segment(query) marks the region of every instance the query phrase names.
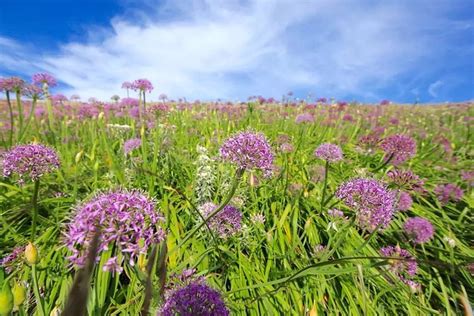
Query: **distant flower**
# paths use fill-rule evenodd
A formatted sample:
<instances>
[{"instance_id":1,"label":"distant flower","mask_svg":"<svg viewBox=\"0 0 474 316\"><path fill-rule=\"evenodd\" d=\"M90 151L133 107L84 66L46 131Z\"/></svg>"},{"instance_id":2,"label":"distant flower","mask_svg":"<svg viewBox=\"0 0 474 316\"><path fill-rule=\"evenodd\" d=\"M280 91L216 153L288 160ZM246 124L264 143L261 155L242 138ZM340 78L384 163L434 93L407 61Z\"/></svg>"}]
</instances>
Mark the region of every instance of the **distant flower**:
<instances>
[{"instance_id":1,"label":"distant flower","mask_svg":"<svg viewBox=\"0 0 474 316\"><path fill-rule=\"evenodd\" d=\"M341 185L336 192L336 196L344 201L347 206L351 207L356 214L356 219L359 226L365 230L372 231L379 226L382 229L386 228L391 222L394 211L395 197L393 193L389 191L386 187L374 179L369 179L359 178L347 182Z\"/></svg>"},{"instance_id":2,"label":"distant flower","mask_svg":"<svg viewBox=\"0 0 474 316\"><path fill-rule=\"evenodd\" d=\"M254 223L261 224L263 225L264 224L266 219L264 214L258 213L257 214L253 214L251 217L251 221Z\"/></svg>"},{"instance_id":3,"label":"distant flower","mask_svg":"<svg viewBox=\"0 0 474 316\"><path fill-rule=\"evenodd\" d=\"M330 209L327 211L329 216L335 218L345 218L345 217L344 213L340 210L336 209Z\"/></svg>"},{"instance_id":4,"label":"distant flower","mask_svg":"<svg viewBox=\"0 0 474 316\"><path fill-rule=\"evenodd\" d=\"M433 237L434 233L434 228L430 221L426 219L419 217L408 218L403 227L406 234L413 238L415 243L419 244L424 243L428 241Z\"/></svg>"},{"instance_id":5,"label":"distant flower","mask_svg":"<svg viewBox=\"0 0 474 316\"><path fill-rule=\"evenodd\" d=\"M2 160L3 176L8 177L14 174L18 175L19 179L19 183L24 183L25 179L36 181L40 179L44 175L50 173L59 167L60 165L59 159L54 149L40 144L30 144L28 145L18 145L2 155Z\"/></svg>"},{"instance_id":6,"label":"distant flower","mask_svg":"<svg viewBox=\"0 0 474 316\"><path fill-rule=\"evenodd\" d=\"M132 266L140 253L145 253L150 246L164 240L166 233L157 225L165 219L155 207L156 202L139 191L128 191L120 189L118 190L100 193L90 200L81 204L76 208L75 215L68 225L65 235L65 244L72 254L68 259L73 263L82 266L86 256L85 251L90 243L97 224L100 225L101 233L99 248L99 254L108 249L115 249L115 254L127 255ZM118 271L116 265L117 261L109 261L105 268Z\"/></svg>"},{"instance_id":7,"label":"distant flower","mask_svg":"<svg viewBox=\"0 0 474 316\"><path fill-rule=\"evenodd\" d=\"M288 143L284 143L280 145L280 148L281 152L286 153L290 153L294 151L294 146L292 144Z\"/></svg>"},{"instance_id":8,"label":"distant flower","mask_svg":"<svg viewBox=\"0 0 474 316\"><path fill-rule=\"evenodd\" d=\"M120 106L132 108L134 107L138 107L139 105L139 100L134 98L122 98L120 101Z\"/></svg>"},{"instance_id":9,"label":"distant flower","mask_svg":"<svg viewBox=\"0 0 474 316\"><path fill-rule=\"evenodd\" d=\"M306 123L310 123L314 122L314 118L312 114L308 113L304 113L299 115L298 115L295 120L295 121L297 124Z\"/></svg>"},{"instance_id":10,"label":"distant flower","mask_svg":"<svg viewBox=\"0 0 474 316\"><path fill-rule=\"evenodd\" d=\"M395 169L388 171L387 176L393 184L400 188L408 190L413 190L418 191L423 190L424 181L419 178L416 174L409 170Z\"/></svg>"},{"instance_id":11,"label":"distant flower","mask_svg":"<svg viewBox=\"0 0 474 316\"><path fill-rule=\"evenodd\" d=\"M271 172L273 161L273 154L270 146L265 136L259 133L245 132L240 132L226 140L220 149L220 155L222 159L236 164L241 169L245 170L260 169L267 173Z\"/></svg>"},{"instance_id":12,"label":"distant flower","mask_svg":"<svg viewBox=\"0 0 474 316\"><path fill-rule=\"evenodd\" d=\"M470 170L472 171L461 171L461 179L467 182L469 186L474 186L474 170Z\"/></svg>"},{"instance_id":13,"label":"distant flower","mask_svg":"<svg viewBox=\"0 0 474 316\"><path fill-rule=\"evenodd\" d=\"M58 92L58 94L51 96L52 101L55 102L63 102L68 100L66 96L62 94L59 94Z\"/></svg>"},{"instance_id":14,"label":"distant flower","mask_svg":"<svg viewBox=\"0 0 474 316\"><path fill-rule=\"evenodd\" d=\"M398 246L388 246L380 249L380 254L385 257L398 258L400 259L389 259L390 266L390 270L400 278L400 280L407 284L407 281L417 273L417 263L414 257L406 250L401 248L397 245Z\"/></svg>"},{"instance_id":15,"label":"distant flower","mask_svg":"<svg viewBox=\"0 0 474 316\"><path fill-rule=\"evenodd\" d=\"M127 81L126 81L124 82L123 82L121 87L124 89L131 89L133 85L131 85L133 84Z\"/></svg>"},{"instance_id":16,"label":"distant flower","mask_svg":"<svg viewBox=\"0 0 474 316\"><path fill-rule=\"evenodd\" d=\"M211 229L217 233L220 237L225 238L229 237L238 233L241 229L242 213L238 209L231 205L227 205L207 222ZM209 202L204 204L199 208L204 218L206 218L212 214L217 208L217 205Z\"/></svg>"},{"instance_id":17,"label":"distant flower","mask_svg":"<svg viewBox=\"0 0 474 316\"><path fill-rule=\"evenodd\" d=\"M229 315L229 311L223 301L220 293L202 282L194 282L171 292L166 299L158 314L160 316L173 316L177 315L184 316L225 316Z\"/></svg>"},{"instance_id":18,"label":"distant flower","mask_svg":"<svg viewBox=\"0 0 474 316\"><path fill-rule=\"evenodd\" d=\"M197 172L196 176L195 185L196 200L199 204L203 204L211 200L215 190L216 172L213 159L210 158L207 148L197 145L197 151L199 155L196 162L197 166Z\"/></svg>"},{"instance_id":19,"label":"distant flower","mask_svg":"<svg viewBox=\"0 0 474 316\"><path fill-rule=\"evenodd\" d=\"M7 78L0 78L0 90L12 92L20 92L23 87L24 87L25 83L23 79L16 77L11 77Z\"/></svg>"},{"instance_id":20,"label":"distant flower","mask_svg":"<svg viewBox=\"0 0 474 316\"><path fill-rule=\"evenodd\" d=\"M25 248L26 247L20 246L16 246L12 251L12 252L0 260L0 267L4 267L8 274L9 273L13 270L14 270L14 266L17 264L24 252Z\"/></svg>"},{"instance_id":21,"label":"distant flower","mask_svg":"<svg viewBox=\"0 0 474 316\"><path fill-rule=\"evenodd\" d=\"M81 99L81 97L79 96L80 95L74 94L70 96L70 100L76 101Z\"/></svg>"},{"instance_id":22,"label":"distant flower","mask_svg":"<svg viewBox=\"0 0 474 316\"><path fill-rule=\"evenodd\" d=\"M37 99L41 97L43 93L43 90L39 87L35 85L30 84L26 84L22 89L22 94L27 97L34 98L32 99Z\"/></svg>"},{"instance_id":23,"label":"distant flower","mask_svg":"<svg viewBox=\"0 0 474 316\"><path fill-rule=\"evenodd\" d=\"M392 157L390 162L394 165L398 165L404 162L414 156L416 152L416 142L412 137L398 134L396 135L389 136L382 140L381 145L380 145L386 154L385 158L386 160Z\"/></svg>"},{"instance_id":24,"label":"distant flower","mask_svg":"<svg viewBox=\"0 0 474 316\"><path fill-rule=\"evenodd\" d=\"M127 155L134 150L140 147L142 143L140 138L133 138L124 142L123 149L124 147L124 154Z\"/></svg>"},{"instance_id":25,"label":"distant flower","mask_svg":"<svg viewBox=\"0 0 474 316\"><path fill-rule=\"evenodd\" d=\"M105 271L117 273L119 274L123 272L123 268L119 262L117 261L117 257L112 257L107 260L103 267L103 271Z\"/></svg>"},{"instance_id":26,"label":"distant flower","mask_svg":"<svg viewBox=\"0 0 474 316\"><path fill-rule=\"evenodd\" d=\"M336 162L342 160L343 153L340 147L334 144L327 143L323 143L314 151L314 155L318 158L322 159L328 162Z\"/></svg>"},{"instance_id":27,"label":"distant flower","mask_svg":"<svg viewBox=\"0 0 474 316\"><path fill-rule=\"evenodd\" d=\"M32 80L35 85L37 85L42 86L46 84L49 87L53 87L57 85L56 79L51 75L47 73L37 73L32 76Z\"/></svg>"},{"instance_id":28,"label":"distant flower","mask_svg":"<svg viewBox=\"0 0 474 316\"><path fill-rule=\"evenodd\" d=\"M442 185L438 185L434 190L435 194L436 194L438 199L442 204L446 204L450 202L451 201L456 202L462 199L464 194L463 190L455 184L450 183L448 184Z\"/></svg>"},{"instance_id":29,"label":"distant flower","mask_svg":"<svg viewBox=\"0 0 474 316\"><path fill-rule=\"evenodd\" d=\"M391 102L388 100L385 99L381 101L380 104L381 105L389 105Z\"/></svg>"},{"instance_id":30,"label":"distant flower","mask_svg":"<svg viewBox=\"0 0 474 316\"><path fill-rule=\"evenodd\" d=\"M447 236L445 236L444 238L443 236L443 241L447 242L450 247L453 248L456 246L456 241L454 239Z\"/></svg>"},{"instance_id":31,"label":"distant flower","mask_svg":"<svg viewBox=\"0 0 474 316\"><path fill-rule=\"evenodd\" d=\"M153 86L149 80L145 79L136 79L132 84L131 89L138 91L150 92L153 90Z\"/></svg>"},{"instance_id":32,"label":"distant flower","mask_svg":"<svg viewBox=\"0 0 474 316\"><path fill-rule=\"evenodd\" d=\"M409 193L404 191L399 191L398 194L398 199L396 205L396 209L399 211L406 211L412 207L413 201Z\"/></svg>"}]
</instances>

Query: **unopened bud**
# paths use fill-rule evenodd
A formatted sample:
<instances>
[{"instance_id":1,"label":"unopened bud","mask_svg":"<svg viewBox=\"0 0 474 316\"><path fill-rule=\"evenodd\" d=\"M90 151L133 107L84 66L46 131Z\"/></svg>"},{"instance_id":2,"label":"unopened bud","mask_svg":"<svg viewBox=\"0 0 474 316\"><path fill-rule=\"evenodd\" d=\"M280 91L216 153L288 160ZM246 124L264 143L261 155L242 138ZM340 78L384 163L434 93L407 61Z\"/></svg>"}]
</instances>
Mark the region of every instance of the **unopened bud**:
<instances>
[{"instance_id":1,"label":"unopened bud","mask_svg":"<svg viewBox=\"0 0 474 316\"><path fill-rule=\"evenodd\" d=\"M13 296L9 286L8 281L4 281L4 284L0 286L0 315L9 315L13 308Z\"/></svg>"},{"instance_id":2,"label":"unopened bud","mask_svg":"<svg viewBox=\"0 0 474 316\"><path fill-rule=\"evenodd\" d=\"M80 161L83 155L84 151L82 150L76 154L75 158L75 162L77 165Z\"/></svg>"},{"instance_id":3,"label":"unopened bud","mask_svg":"<svg viewBox=\"0 0 474 316\"><path fill-rule=\"evenodd\" d=\"M18 307L19 306L23 304L26 298L26 291L23 285L21 284L15 284L12 290L13 296L13 300L14 306Z\"/></svg>"},{"instance_id":4,"label":"unopened bud","mask_svg":"<svg viewBox=\"0 0 474 316\"><path fill-rule=\"evenodd\" d=\"M37 263L38 261L38 252L36 247L30 242L25 248L25 257L28 264L32 265Z\"/></svg>"}]
</instances>

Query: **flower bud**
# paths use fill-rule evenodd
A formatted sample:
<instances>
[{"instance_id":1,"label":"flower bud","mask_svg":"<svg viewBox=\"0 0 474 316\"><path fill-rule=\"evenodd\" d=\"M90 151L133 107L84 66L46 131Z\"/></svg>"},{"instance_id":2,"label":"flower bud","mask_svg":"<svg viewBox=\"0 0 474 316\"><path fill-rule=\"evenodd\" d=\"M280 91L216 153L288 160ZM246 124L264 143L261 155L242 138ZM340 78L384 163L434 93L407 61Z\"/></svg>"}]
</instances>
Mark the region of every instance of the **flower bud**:
<instances>
[{"instance_id":1,"label":"flower bud","mask_svg":"<svg viewBox=\"0 0 474 316\"><path fill-rule=\"evenodd\" d=\"M23 285L19 283L18 283L16 284L15 284L12 290L13 298L13 302L15 307L17 307L23 304L26 298L26 293L25 289Z\"/></svg>"},{"instance_id":2,"label":"flower bud","mask_svg":"<svg viewBox=\"0 0 474 316\"><path fill-rule=\"evenodd\" d=\"M0 288L0 315L9 315L13 308L13 295L12 295L8 281L5 281L3 285Z\"/></svg>"},{"instance_id":3,"label":"flower bud","mask_svg":"<svg viewBox=\"0 0 474 316\"><path fill-rule=\"evenodd\" d=\"M82 150L76 154L75 158L75 162L77 165L80 161L83 155L84 151Z\"/></svg>"},{"instance_id":4,"label":"flower bud","mask_svg":"<svg viewBox=\"0 0 474 316\"><path fill-rule=\"evenodd\" d=\"M39 261L38 256L38 252L36 247L30 242L25 248L25 258L28 264L32 265L37 263Z\"/></svg>"}]
</instances>

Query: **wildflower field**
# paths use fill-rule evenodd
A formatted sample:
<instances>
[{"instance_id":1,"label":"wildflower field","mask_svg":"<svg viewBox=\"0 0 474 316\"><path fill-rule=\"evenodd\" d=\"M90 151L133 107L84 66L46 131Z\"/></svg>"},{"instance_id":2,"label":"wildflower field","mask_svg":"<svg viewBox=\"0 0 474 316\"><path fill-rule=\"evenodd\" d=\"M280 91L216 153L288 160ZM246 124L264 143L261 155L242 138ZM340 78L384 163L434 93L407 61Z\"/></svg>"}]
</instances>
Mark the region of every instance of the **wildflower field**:
<instances>
[{"instance_id":1,"label":"wildflower field","mask_svg":"<svg viewBox=\"0 0 474 316\"><path fill-rule=\"evenodd\" d=\"M31 85L18 78L0 78L0 88L6 97L0 101L1 172L0 185L0 315L402 315L470 315L474 293L473 204L474 167L472 142L474 107L472 103L434 105L360 104L323 99L299 101L288 95L279 100L254 97L242 103L173 101L162 95L159 100L149 101L148 94L154 87L145 78L123 85L130 97L104 102L54 94L55 79L47 74L35 74Z\"/></svg>"}]
</instances>

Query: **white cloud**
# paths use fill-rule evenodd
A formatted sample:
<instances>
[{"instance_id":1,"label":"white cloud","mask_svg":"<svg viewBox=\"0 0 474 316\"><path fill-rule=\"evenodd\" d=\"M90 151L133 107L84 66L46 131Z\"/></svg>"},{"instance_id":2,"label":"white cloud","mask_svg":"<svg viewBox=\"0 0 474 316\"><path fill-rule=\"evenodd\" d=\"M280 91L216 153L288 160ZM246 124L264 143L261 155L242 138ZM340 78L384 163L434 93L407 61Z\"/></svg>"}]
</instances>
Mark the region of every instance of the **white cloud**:
<instances>
[{"instance_id":1,"label":"white cloud","mask_svg":"<svg viewBox=\"0 0 474 316\"><path fill-rule=\"evenodd\" d=\"M433 97L435 98L438 97L438 93L440 88L444 85L444 82L440 80L438 80L429 85L428 89L428 93Z\"/></svg>"},{"instance_id":2,"label":"white cloud","mask_svg":"<svg viewBox=\"0 0 474 316\"><path fill-rule=\"evenodd\" d=\"M289 90L300 89L327 96L355 94L374 99L378 98L375 91L401 74L413 71L418 61L430 54L430 38L423 35L421 25L436 16L437 12L424 12L424 8L387 2L362 4L358 1L276 1L261 0L245 3L226 1L195 1L186 7L180 1L170 1L155 7L152 1L148 1L147 11L135 12L131 15L118 16L111 20L112 31L101 30L96 37L92 32L83 42L64 43L59 52L37 54L38 50L23 47L11 40L0 37L0 61L7 69L31 73L40 70L49 71L70 87L61 92L68 94L78 93L85 99L92 95L107 100L113 93L125 94L120 88L122 81L143 78L149 78L156 87L153 98L164 92L174 98L180 97L208 99L220 97L234 99L256 94L278 97ZM162 19L165 12L173 12L174 18Z\"/></svg>"}]
</instances>

